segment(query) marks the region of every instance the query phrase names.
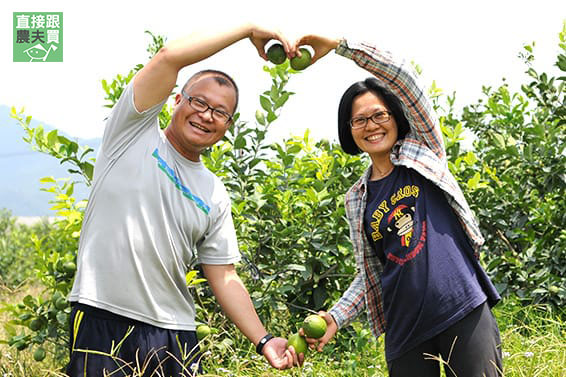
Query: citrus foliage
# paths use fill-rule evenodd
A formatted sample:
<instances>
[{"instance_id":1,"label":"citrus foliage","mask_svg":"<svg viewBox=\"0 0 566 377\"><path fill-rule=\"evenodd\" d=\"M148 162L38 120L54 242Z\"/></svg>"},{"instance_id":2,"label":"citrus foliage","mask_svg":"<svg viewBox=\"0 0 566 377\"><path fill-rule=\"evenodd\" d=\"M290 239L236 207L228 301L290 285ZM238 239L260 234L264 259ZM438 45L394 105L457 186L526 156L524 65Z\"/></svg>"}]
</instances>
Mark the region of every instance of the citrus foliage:
<instances>
[{"instance_id":1,"label":"citrus foliage","mask_svg":"<svg viewBox=\"0 0 566 377\"><path fill-rule=\"evenodd\" d=\"M4 209L0 209L0 286L4 286L11 289L14 289L23 284L32 274L34 264L33 263L34 247L30 240L32 236L43 235L47 234L50 230L49 224L43 222L30 226L16 224L16 219L12 216L10 211Z\"/></svg>"},{"instance_id":2,"label":"citrus foliage","mask_svg":"<svg viewBox=\"0 0 566 377\"><path fill-rule=\"evenodd\" d=\"M344 194L368 164L361 158L347 155L334 143L312 140L308 133L275 143L267 143L266 135L293 93L285 89L294 72L287 61L281 65L263 68L272 80L271 87L259 96L259 106L253 124L241 121L239 114L223 141L208 150L203 157L204 163L224 181L232 198L232 210L243 260L241 274L260 316L274 333L290 334L306 315L305 309L316 310L327 308L338 299L356 273L343 205ZM546 302L562 308L566 300L565 284L566 234L562 225L566 223L564 194L566 157L564 140L566 119L564 77L555 78L529 68L530 82L523 86L520 93L511 93L507 86L484 89L485 100L465 108L460 116L454 110L454 97L443 97L434 85L431 92L445 138L450 168L459 181L470 204L478 216L487 242L483 259L494 281L504 294L515 294L527 301ZM5 327L11 338L6 341L18 349L50 342L59 358L65 354L69 308L65 299L71 286L85 200L76 200L73 195L74 181L43 178L47 190L54 194L53 209L58 218L49 232L34 232L25 247L31 252L35 277L45 289L38 297L26 296L21 303L4 306L14 317ZM13 116L27 132L26 141L40 151L51 155L70 166L69 172L86 184L91 183L93 160L88 149L52 131L46 135L41 127L30 128L30 118L13 109ZM213 344L220 360L233 351L231 338L238 341L213 299L209 288L199 283L195 270L186 278L194 294L200 321L222 330L212 338L231 335ZM356 323L337 335L337 342L326 347L337 355L347 349L363 349L371 337L367 330ZM141 65L103 85L109 108L117 101L125 86ZM566 72L566 30L562 32L557 67ZM162 128L168 125L172 109L167 104L159 117ZM165 40L152 35L153 41L148 50L152 56ZM475 134L473 146L463 147L465 129Z\"/></svg>"},{"instance_id":3,"label":"citrus foliage","mask_svg":"<svg viewBox=\"0 0 566 377\"><path fill-rule=\"evenodd\" d=\"M505 295L514 294L528 303L550 302L556 307L564 307L566 300L566 222L566 86L566 22L561 33L556 65L563 76L553 77L547 73L541 73L530 67L526 70L530 81L521 87L521 91L514 94L504 82L499 88L483 87L483 98L478 103L464 107L462 116L455 118L452 108L443 118L451 167L460 181L469 202L479 219L482 232L486 239L484 262L498 288ZM459 151L460 145L454 142L466 128L475 135L472 151ZM534 60L533 45L527 45L522 56L528 66Z\"/></svg>"}]
</instances>

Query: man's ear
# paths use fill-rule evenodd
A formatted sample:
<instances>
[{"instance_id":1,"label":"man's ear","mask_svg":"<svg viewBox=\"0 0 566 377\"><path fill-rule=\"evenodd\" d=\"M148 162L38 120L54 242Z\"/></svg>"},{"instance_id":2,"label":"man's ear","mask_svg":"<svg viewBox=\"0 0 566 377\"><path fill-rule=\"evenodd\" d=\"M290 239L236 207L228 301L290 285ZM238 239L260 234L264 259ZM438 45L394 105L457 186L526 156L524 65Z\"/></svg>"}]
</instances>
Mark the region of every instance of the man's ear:
<instances>
[{"instance_id":1,"label":"man's ear","mask_svg":"<svg viewBox=\"0 0 566 377\"><path fill-rule=\"evenodd\" d=\"M175 96L175 100L174 105L176 106L181 102L183 97L182 97L181 93L177 93Z\"/></svg>"}]
</instances>

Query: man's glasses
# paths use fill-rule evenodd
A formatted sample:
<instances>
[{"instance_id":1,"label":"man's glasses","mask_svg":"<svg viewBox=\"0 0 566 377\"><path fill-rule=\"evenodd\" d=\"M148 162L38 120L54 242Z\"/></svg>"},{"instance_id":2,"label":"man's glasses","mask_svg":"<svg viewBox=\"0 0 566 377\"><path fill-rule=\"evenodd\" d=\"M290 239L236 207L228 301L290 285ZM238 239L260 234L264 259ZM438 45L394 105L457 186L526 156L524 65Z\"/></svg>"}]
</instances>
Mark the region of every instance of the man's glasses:
<instances>
[{"instance_id":1,"label":"man's glasses","mask_svg":"<svg viewBox=\"0 0 566 377\"><path fill-rule=\"evenodd\" d=\"M181 92L183 97L187 100L192 108L197 111L203 113L210 109L211 111L212 117L215 122L222 124L228 124L232 119L232 115L222 110L211 107L207 102L196 97L189 96L182 90Z\"/></svg>"},{"instance_id":2,"label":"man's glasses","mask_svg":"<svg viewBox=\"0 0 566 377\"><path fill-rule=\"evenodd\" d=\"M368 120L370 120L376 124L381 124L386 122L390 120L391 116L391 111L379 111L368 117L361 116L350 119L350 125L352 129L358 129L366 127Z\"/></svg>"}]
</instances>

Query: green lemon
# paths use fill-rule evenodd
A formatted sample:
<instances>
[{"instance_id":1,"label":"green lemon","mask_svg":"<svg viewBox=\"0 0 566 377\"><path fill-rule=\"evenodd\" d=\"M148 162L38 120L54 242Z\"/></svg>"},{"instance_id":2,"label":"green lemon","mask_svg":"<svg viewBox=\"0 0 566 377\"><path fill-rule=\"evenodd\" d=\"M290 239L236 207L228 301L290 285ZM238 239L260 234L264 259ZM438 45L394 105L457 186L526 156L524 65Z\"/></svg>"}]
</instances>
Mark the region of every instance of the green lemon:
<instances>
[{"instance_id":1,"label":"green lemon","mask_svg":"<svg viewBox=\"0 0 566 377\"><path fill-rule=\"evenodd\" d=\"M19 318L22 321L26 321L32 318L32 314L28 313L24 313L20 315Z\"/></svg>"},{"instance_id":2,"label":"green lemon","mask_svg":"<svg viewBox=\"0 0 566 377\"><path fill-rule=\"evenodd\" d=\"M44 360L46 356L46 353L44 349L40 347L38 348L37 348L33 355L34 360L38 362L40 362Z\"/></svg>"},{"instance_id":3,"label":"green lemon","mask_svg":"<svg viewBox=\"0 0 566 377\"><path fill-rule=\"evenodd\" d=\"M32 331L36 331L40 330L42 326L42 322L39 318L35 318L30 322L29 327Z\"/></svg>"},{"instance_id":4,"label":"green lemon","mask_svg":"<svg viewBox=\"0 0 566 377\"><path fill-rule=\"evenodd\" d=\"M69 262L64 263L63 268L66 273L74 273L76 269L76 264L73 262L69 261Z\"/></svg>"},{"instance_id":5,"label":"green lemon","mask_svg":"<svg viewBox=\"0 0 566 377\"><path fill-rule=\"evenodd\" d=\"M318 339L322 337L326 333L327 325L325 320L320 315L313 314L306 317L303 323L303 328L305 335L309 338L313 338Z\"/></svg>"},{"instance_id":6,"label":"green lemon","mask_svg":"<svg viewBox=\"0 0 566 377\"><path fill-rule=\"evenodd\" d=\"M295 70L299 71L304 69L308 67L311 63L311 54L309 50L305 48L300 48L301 56L301 57L296 56L291 59L290 62L290 66Z\"/></svg>"},{"instance_id":7,"label":"green lemon","mask_svg":"<svg viewBox=\"0 0 566 377\"><path fill-rule=\"evenodd\" d=\"M68 303L65 297L60 297L55 301L54 305L56 309L61 310L65 309L67 307Z\"/></svg>"},{"instance_id":8,"label":"green lemon","mask_svg":"<svg viewBox=\"0 0 566 377\"><path fill-rule=\"evenodd\" d=\"M303 353L304 354L307 352L308 346L306 341L304 337L303 337L297 333L291 335L288 339L288 346L293 346L294 349L297 354Z\"/></svg>"},{"instance_id":9,"label":"green lemon","mask_svg":"<svg viewBox=\"0 0 566 377\"><path fill-rule=\"evenodd\" d=\"M269 47L267 54L268 58L272 63L277 65L281 64L285 61L287 57L284 49L282 45L278 43L276 43Z\"/></svg>"},{"instance_id":10,"label":"green lemon","mask_svg":"<svg viewBox=\"0 0 566 377\"><path fill-rule=\"evenodd\" d=\"M210 335L212 331L210 327L206 325L199 325L196 330L197 336L197 338L199 341Z\"/></svg>"}]
</instances>

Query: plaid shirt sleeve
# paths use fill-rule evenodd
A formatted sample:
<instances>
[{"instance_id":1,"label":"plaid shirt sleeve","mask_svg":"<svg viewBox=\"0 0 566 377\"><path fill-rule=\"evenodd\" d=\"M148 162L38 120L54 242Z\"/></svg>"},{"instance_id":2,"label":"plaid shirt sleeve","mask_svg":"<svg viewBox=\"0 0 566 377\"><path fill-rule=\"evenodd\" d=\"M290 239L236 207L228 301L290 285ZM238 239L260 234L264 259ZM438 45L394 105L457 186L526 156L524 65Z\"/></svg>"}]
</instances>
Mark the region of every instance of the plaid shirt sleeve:
<instances>
[{"instance_id":1,"label":"plaid shirt sleeve","mask_svg":"<svg viewBox=\"0 0 566 377\"><path fill-rule=\"evenodd\" d=\"M432 109L431 104L423 90L423 86L418 81L417 76L411 64L404 59L398 59L389 52L380 50L371 44L363 42L359 43L342 40L336 49L336 53L352 60L358 65L372 74L400 99L402 103L403 110L411 126L411 134L420 142L424 142L441 160L445 160L445 151L441 132L438 121ZM417 146L414 153L419 153Z\"/></svg>"},{"instance_id":2,"label":"plaid shirt sleeve","mask_svg":"<svg viewBox=\"0 0 566 377\"><path fill-rule=\"evenodd\" d=\"M359 272L339 301L333 306L329 312L333 317L338 327L341 328L347 325L360 314L362 313L365 308L365 286L362 274Z\"/></svg>"},{"instance_id":3,"label":"plaid shirt sleeve","mask_svg":"<svg viewBox=\"0 0 566 377\"><path fill-rule=\"evenodd\" d=\"M346 217L349 225L350 237L352 244L358 272L348 289L344 293L338 302L331 308L329 312L333 317L339 329L348 324L366 309L366 288L363 264L363 250L361 250L361 244L356 226L359 214L362 210L363 204L360 187L367 176L367 171L348 191L345 195L344 204L346 212Z\"/></svg>"},{"instance_id":4,"label":"plaid shirt sleeve","mask_svg":"<svg viewBox=\"0 0 566 377\"><path fill-rule=\"evenodd\" d=\"M438 185L446 193L449 202L456 212L465 230L473 244L476 258L484 240L476 220L456 180L449 171L440 126L430 102L411 65L404 59L397 58L387 51L383 51L368 43L349 42L342 40L336 49L336 53L352 60L359 66L371 73L401 100L404 113L412 129L402 142L397 142L393 149L392 160L393 164L401 164L415 169L426 178Z\"/></svg>"}]
</instances>

